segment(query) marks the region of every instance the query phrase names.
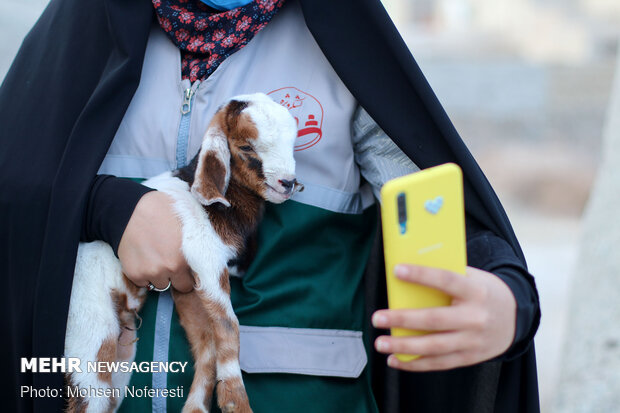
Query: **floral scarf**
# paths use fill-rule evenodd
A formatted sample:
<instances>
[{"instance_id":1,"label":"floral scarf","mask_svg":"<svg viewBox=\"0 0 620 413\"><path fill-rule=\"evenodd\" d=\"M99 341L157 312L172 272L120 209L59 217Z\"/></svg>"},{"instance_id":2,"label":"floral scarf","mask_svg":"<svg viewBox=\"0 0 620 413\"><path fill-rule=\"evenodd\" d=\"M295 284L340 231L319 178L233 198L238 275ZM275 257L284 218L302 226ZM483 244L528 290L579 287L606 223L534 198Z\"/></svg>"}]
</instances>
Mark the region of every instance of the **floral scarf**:
<instances>
[{"instance_id":1,"label":"floral scarf","mask_svg":"<svg viewBox=\"0 0 620 413\"><path fill-rule=\"evenodd\" d=\"M282 6L285 0L255 0L248 4L228 11L221 12L207 6L198 0L152 0L160 25L172 41L181 51L182 79L188 79L192 82L205 79L216 70L220 63L228 57L245 46L261 29L265 27L275 14Z\"/></svg>"}]
</instances>

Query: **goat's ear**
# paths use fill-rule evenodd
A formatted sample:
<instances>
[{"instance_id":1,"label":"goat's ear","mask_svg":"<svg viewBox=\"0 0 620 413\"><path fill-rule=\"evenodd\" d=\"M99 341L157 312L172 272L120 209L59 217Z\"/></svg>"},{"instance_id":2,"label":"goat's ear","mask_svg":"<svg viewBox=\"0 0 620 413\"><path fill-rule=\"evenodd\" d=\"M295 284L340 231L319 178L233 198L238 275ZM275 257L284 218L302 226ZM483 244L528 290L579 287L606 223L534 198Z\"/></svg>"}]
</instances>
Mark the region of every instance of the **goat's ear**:
<instances>
[{"instance_id":1,"label":"goat's ear","mask_svg":"<svg viewBox=\"0 0 620 413\"><path fill-rule=\"evenodd\" d=\"M193 183L191 187L191 192L199 201L203 205L207 206L216 203L220 203L229 208L230 204L225 195L230 177L230 152L227 139L220 127L216 124L212 124L207 131L203 140Z\"/></svg>"}]
</instances>

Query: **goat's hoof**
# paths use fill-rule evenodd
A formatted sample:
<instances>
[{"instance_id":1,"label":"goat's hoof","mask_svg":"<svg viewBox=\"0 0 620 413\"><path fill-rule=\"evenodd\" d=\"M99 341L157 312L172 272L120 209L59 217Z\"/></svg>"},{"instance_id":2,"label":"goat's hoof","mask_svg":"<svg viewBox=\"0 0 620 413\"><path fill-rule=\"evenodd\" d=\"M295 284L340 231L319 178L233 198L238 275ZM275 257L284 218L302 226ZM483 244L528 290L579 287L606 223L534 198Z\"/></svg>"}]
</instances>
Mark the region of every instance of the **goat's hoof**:
<instances>
[{"instance_id":1,"label":"goat's hoof","mask_svg":"<svg viewBox=\"0 0 620 413\"><path fill-rule=\"evenodd\" d=\"M223 380L218 382L217 389L217 398L219 407L223 413L252 413L245 389L240 379L234 379L230 380Z\"/></svg>"},{"instance_id":2,"label":"goat's hoof","mask_svg":"<svg viewBox=\"0 0 620 413\"><path fill-rule=\"evenodd\" d=\"M221 407L220 408L222 412L223 413L252 413L252 411L249 406L248 406L241 408L231 403L225 406Z\"/></svg>"},{"instance_id":3,"label":"goat's hoof","mask_svg":"<svg viewBox=\"0 0 620 413\"><path fill-rule=\"evenodd\" d=\"M181 413L208 413L208 410L203 406L199 406L191 404L186 404L183 408Z\"/></svg>"},{"instance_id":4,"label":"goat's hoof","mask_svg":"<svg viewBox=\"0 0 620 413\"><path fill-rule=\"evenodd\" d=\"M224 406L221 409L223 413L235 413L235 405L231 403L231 404Z\"/></svg>"}]
</instances>

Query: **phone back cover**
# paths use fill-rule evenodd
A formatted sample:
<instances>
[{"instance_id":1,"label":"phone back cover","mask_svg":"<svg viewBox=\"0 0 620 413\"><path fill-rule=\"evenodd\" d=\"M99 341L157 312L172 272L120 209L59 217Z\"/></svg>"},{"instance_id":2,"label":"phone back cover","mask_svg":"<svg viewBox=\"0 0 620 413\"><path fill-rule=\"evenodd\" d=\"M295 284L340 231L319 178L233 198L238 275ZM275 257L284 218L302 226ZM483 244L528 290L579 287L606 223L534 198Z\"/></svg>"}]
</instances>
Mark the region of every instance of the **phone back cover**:
<instances>
[{"instance_id":1,"label":"phone back cover","mask_svg":"<svg viewBox=\"0 0 620 413\"><path fill-rule=\"evenodd\" d=\"M462 173L456 164L444 164L386 182L381 191L382 203L382 223L389 307L393 309L410 308L419 308L450 305L452 299L443 292L427 287L402 281L396 278L393 272L396 264L413 264L444 269L465 274L466 258ZM404 229L399 223L398 214L397 197L404 193L406 197L407 220ZM425 334L425 332L394 328L391 334L396 336Z\"/></svg>"}]
</instances>

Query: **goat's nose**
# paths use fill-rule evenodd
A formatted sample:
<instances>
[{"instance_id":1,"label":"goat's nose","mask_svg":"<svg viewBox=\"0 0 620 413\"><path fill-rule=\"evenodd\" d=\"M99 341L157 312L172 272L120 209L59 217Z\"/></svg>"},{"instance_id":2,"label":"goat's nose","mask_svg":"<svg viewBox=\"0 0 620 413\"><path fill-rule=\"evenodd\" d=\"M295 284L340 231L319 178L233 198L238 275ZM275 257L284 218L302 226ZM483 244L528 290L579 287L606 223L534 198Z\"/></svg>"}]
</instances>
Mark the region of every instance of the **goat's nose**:
<instances>
[{"instance_id":1,"label":"goat's nose","mask_svg":"<svg viewBox=\"0 0 620 413\"><path fill-rule=\"evenodd\" d=\"M291 191L296 183L297 183L296 179L290 180L282 179L278 181L286 191L287 193Z\"/></svg>"}]
</instances>

